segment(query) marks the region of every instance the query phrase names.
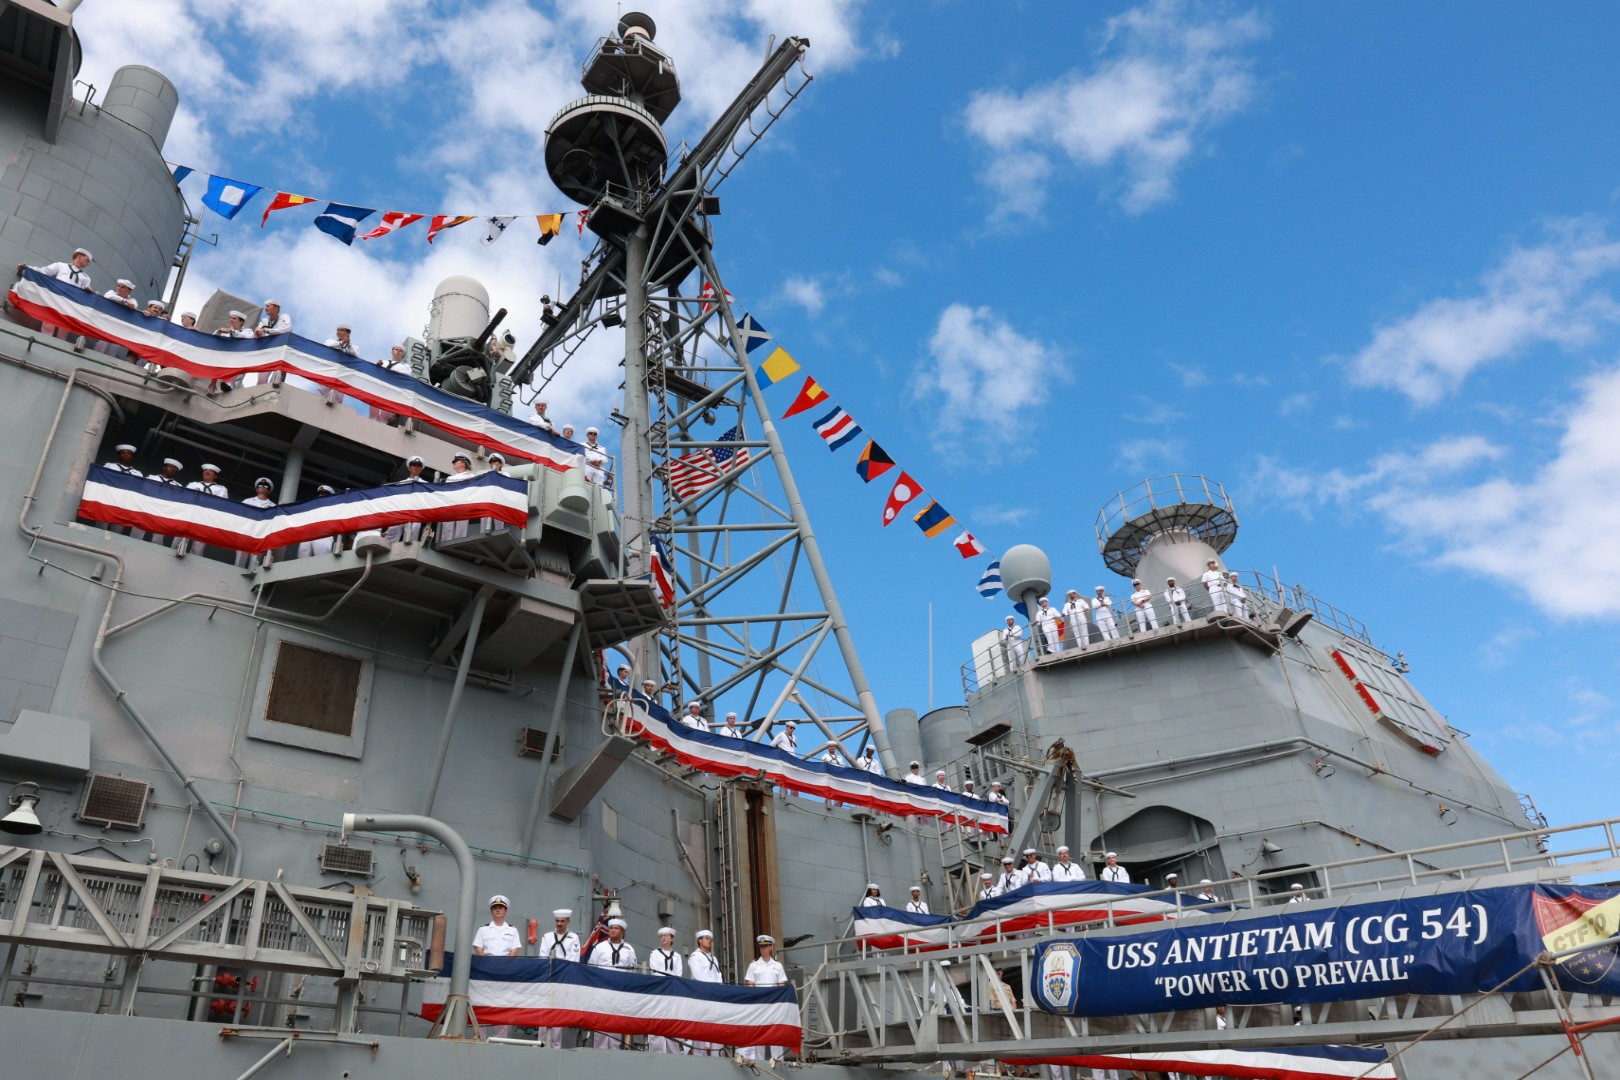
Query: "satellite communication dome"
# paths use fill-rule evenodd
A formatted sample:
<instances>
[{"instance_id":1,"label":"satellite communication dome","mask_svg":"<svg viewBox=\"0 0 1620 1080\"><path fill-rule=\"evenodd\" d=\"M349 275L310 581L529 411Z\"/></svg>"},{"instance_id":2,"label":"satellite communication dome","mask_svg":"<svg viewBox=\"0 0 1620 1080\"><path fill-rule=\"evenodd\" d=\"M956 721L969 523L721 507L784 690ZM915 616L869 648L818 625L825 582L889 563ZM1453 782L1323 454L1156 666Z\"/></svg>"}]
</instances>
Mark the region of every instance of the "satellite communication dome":
<instances>
[{"instance_id":1,"label":"satellite communication dome","mask_svg":"<svg viewBox=\"0 0 1620 1080\"><path fill-rule=\"evenodd\" d=\"M1046 553L1034 545L1022 544L1010 548L1001 558L1001 575L1007 595L1015 600L1030 602L1050 592L1051 564Z\"/></svg>"}]
</instances>

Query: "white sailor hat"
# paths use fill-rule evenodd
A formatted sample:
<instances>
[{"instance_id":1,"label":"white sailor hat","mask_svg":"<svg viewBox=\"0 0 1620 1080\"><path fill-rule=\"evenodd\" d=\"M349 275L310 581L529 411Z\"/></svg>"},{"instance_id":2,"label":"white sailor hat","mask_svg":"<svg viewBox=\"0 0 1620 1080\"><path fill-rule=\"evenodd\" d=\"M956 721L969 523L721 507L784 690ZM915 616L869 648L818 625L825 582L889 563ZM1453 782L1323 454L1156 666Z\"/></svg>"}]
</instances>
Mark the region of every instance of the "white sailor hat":
<instances>
[{"instance_id":1,"label":"white sailor hat","mask_svg":"<svg viewBox=\"0 0 1620 1080\"><path fill-rule=\"evenodd\" d=\"M790 727L796 727L798 721L790 719L785 722L785 726Z\"/></svg>"},{"instance_id":2,"label":"white sailor hat","mask_svg":"<svg viewBox=\"0 0 1620 1080\"><path fill-rule=\"evenodd\" d=\"M273 482L267 477L260 477L255 480L255 488L260 487L266 487L273 488L274 486Z\"/></svg>"},{"instance_id":3,"label":"white sailor hat","mask_svg":"<svg viewBox=\"0 0 1620 1080\"><path fill-rule=\"evenodd\" d=\"M77 255L82 254L88 257L93 261L93 256L90 251L82 247L79 247L74 249L73 255Z\"/></svg>"},{"instance_id":4,"label":"white sailor hat","mask_svg":"<svg viewBox=\"0 0 1620 1080\"><path fill-rule=\"evenodd\" d=\"M1012 856L1004 856L1001 860L1002 864L1010 864L1015 861Z\"/></svg>"},{"instance_id":5,"label":"white sailor hat","mask_svg":"<svg viewBox=\"0 0 1620 1080\"><path fill-rule=\"evenodd\" d=\"M999 781L993 781L991 785L994 788L1000 788L1004 785Z\"/></svg>"},{"instance_id":6,"label":"white sailor hat","mask_svg":"<svg viewBox=\"0 0 1620 1080\"><path fill-rule=\"evenodd\" d=\"M870 882L866 886L867 891L876 890L880 888L878 884Z\"/></svg>"},{"instance_id":7,"label":"white sailor hat","mask_svg":"<svg viewBox=\"0 0 1620 1080\"><path fill-rule=\"evenodd\" d=\"M335 330L340 331L352 332L352 328L349 324L343 323L336 324Z\"/></svg>"},{"instance_id":8,"label":"white sailor hat","mask_svg":"<svg viewBox=\"0 0 1620 1080\"><path fill-rule=\"evenodd\" d=\"M268 299L264 301L263 306L267 307L270 306L275 306L280 307L279 301L275 299Z\"/></svg>"},{"instance_id":9,"label":"white sailor hat","mask_svg":"<svg viewBox=\"0 0 1620 1080\"><path fill-rule=\"evenodd\" d=\"M1200 886L1207 887L1214 885L1211 879L1205 878L1199 882Z\"/></svg>"},{"instance_id":10,"label":"white sailor hat","mask_svg":"<svg viewBox=\"0 0 1620 1080\"><path fill-rule=\"evenodd\" d=\"M177 469L182 469L184 467L180 461L171 457L167 457L163 459L163 464L166 466L172 466Z\"/></svg>"},{"instance_id":11,"label":"white sailor hat","mask_svg":"<svg viewBox=\"0 0 1620 1080\"><path fill-rule=\"evenodd\" d=\"M599 434L599 429L594 426L588 426L585 430L587 434Z\"/></svg>"},{"instance_id":12,"label":"white sailor hat","mask_svg":"<svg viewBox=\"0 0 1620 1080\"><path fill-rule=\"evenodd\" d=\"M627 929L627 922L621 918L610 918L607 924L609 928L614 928Z\"/></svg>"},{"instance_id":13,"label":"white sailor hat","mask_svg":"<svg viewBox=\"0 0 1620 1080\"><path fill-rule=\"evenodd\" d=\"M687 701L686 708L689 710L695 707L701 709L702 705L701 700L697 699Z\"/></svg>"},{"instance_id":14,"label":"white sailor hat","mask_svg":"<svg viewBox=\"0 0 1620 1080\"><path fill-rule=\"evenodd\" d=\"M1041 596L1039 599L1039 603L1044 605L1049 603L1048 596Z\"/></svg>"},{"instance_id":15,"label":"white sailor hat","mask_svg":"<svg viewBox=\"0 0 1620 1080\"><path fill-rule=\"evenodd\" d=\"M1218 565L1218 560L1213 558L1207 560L1207 565L1213 566Z\"/></svg>"},{"instance_id":16,"label":"white sailor hat","mask_svg":"<svg viewBox=\"0 0 1620 1080\"><path fill-rule=\"evenodd\" d=\"M938 962L941 968L951 966L952 961L946 960L942 960Z\"/></svg>"},{"instance_id":17,"label":"white sailor hat","mask_svg":"<svg viewBox=\"0 0 1620 1080\"><path fill-rule=\"evenodd\" d=\"M1109 851L1105 853L1105 858L1110 858L1117 859L1117 853L1113 851Z\"/></svg>"},{"instance_id":18,"label":"white sailor hat","mask_svg":"<svg viewBox=\"0 0 1620 1080\"><path fill-rule=\"evenodd\" d=\"M200 465L200 471L211 471L217 473L223 472L217 464L209 463L205 462Z\"/></svg>"},{"instance_id":19,"label":"white sailor hat","mask_svg":"<svg viewBox=\"0 0 1620 1080\"><path fill-rule=\"evenodd\" d=\"M324 494L335 495L336 493L335 488L327 484L320 484L316 490L317 494L326 493Z\"/></svg>"},{"instance_id":20,"label":"white sailor hat","mask_svg":"<svg viewBox=\"0 0 1620 1080\"><path fill-rule=\"evenodd\" d=\"M117 286L132 289L134 288L134 283L128 279L119 278L116 283Z\"/></svg>"},{"instance_id":21,"label":"white sailor hat","mask_svg":"<svg viewBox=\"0 0 1620 1080\"><path fill-rule=\"evenodd\" d=\"M168 309L166 304L162 300L156 299L152 299L148 301L147 307L157 307L159 310L167 312Z\"/></svg>"},{"instance_id":22,"label":"white sailor hat","mask_svg":"<svg viewBox=\"0 0 1620 1080\"><path fill-rule=\"evenodd\" d=\"M131 453L136 453L136 448L133 444L121 443L115 446L115 452L122 452L127 451Z\"/></svg>"},{"instance_id":23,"label":"white sailor hat","mask_svg":"<svg viewBox=\"0 0 1620 1080\"><path fill-rule=\"evenodd\" d=\"M706 938L712 939L714 936L712 932L708 929L700 929L694 936L695 941Z\"/></svg>"},{"instance_id":24,"label":"white sailor hat","mask_svg":"<svg viewBox=\"0 0 1620 1080\"><path fill-rule=\"evenodd\" d=\"M672 927L665 926L658 929L657 933L660 937L667 934L673 937L676 932Z\"/></svg>"},{"instance_id":25,"label":"white sailor hat","mask_svg":"<svg viewBox=\"0 0 1620 1080\"><path fill-rule=\"evenodd\" d=\"M407 458L406 464L409 465L413 464L423 466L426 464L424 459L419 455L415 455L413 454Z\"/></svg>"},{"instance_id":26,"label":"white sailor hat","mask_svg":"<svg viewBox=\"0 0 1620 1080\"><path fill-rule=\"evenodd\" d=\"M1303 891L1303 885L1300 883L1293 883L1289 886L1291 891Z\"/></svg>"},{"instance_id":27,"label":"white sailor hat","mask_svg":"<svg viewBox=\"0 0 1620 1080\"><path fill-rule=\"evenodd\" d=\"M944 777L947 775L945 770L941 769L937 770L935 775L938 777Z\"/></svg>"},{"instance_id":28,"label":"white sailor hat","mask_svg":"<svg viewBox=\"0 0 1620 1080\"><path fill-rule=\"evenodd\" d=\"M488 455L488 460L492 462L499 461L504 464L506 460L502 454L498 452L493 452Z\"/></svg>"},{"instance_id":29,"label":"white sailor hat","mask_svg":"<svg viewBox=\"0 0 1620 1080\"><path fill-rule=\"evenodd\" d=\"M186 311L182 313L181 317L184 318L189 317L195 320L197 316L195 312Z\"/></svg>"},{"instance_id":30,"label":"white sailor hat","mask_svg":"<svg viewBox=\"0 0 1620 1080\"><path fill-rule=\"evenodd\" d=\"M1165 876L1165 880L1179 880L1179 875L1175 872L1168 872Z\"/></svg>"},{"instance_id":31,"label":"white sailor hat","mask_svg":"<svg viewBox=\"0 0 1620 1080\"><path fill-rule=\"evenodd\" d=\"M452 462L459 459L465 462L470 466L472 462L470 455L463 451L456 451L451 458Z\"/></svg>"},{"instance_id":32,"label":"white sailor hat","mask_svg":"<svg viewBox=\"0 0 1620 1080\"><path fill-rule=\"evenodd\" d=\"M966 779L963 781L964 787L973 787L975 782L971 779Z\"/></svg>"},{"instance_id":33,"label":"white sailor hat","mask_svg":"<svg viewBox=\"0 0 1620 1080\"><path fill-rule=\"evenodd\" d=\"M646 678L642 680L642 686L654 685L655 687L656 683L655 680L651 678Z\"/></svg>"},{"instance_id":34,"label":"white sailor hat","mask_svg":"<svg viewBox=\"0 0 1620 1080\"><path fill-rule=\"evenodd\" d=\"M990 872L986 872L981 874L981 880L993 880L993 876Z\"/></svg>"},{"instance_id":35,"label":"white sailor hat","mask_svg":"<svg viewBox=\"0 0 1620 1080\"><path fill-rule=\"evenodd\" d=\"M242 319L245 321L246 316L242 312L235 310L228 311L228 318Z\"/></svg>"},{"instance_id":36,"label":"white sailor hat","mask_svg":"<svg viewBox=\"0 0 1620 1080\"><path fill-rule=\"evenodd\" d=\"M736 719L738 714L734 711L728 711L725 715L726 719Z\"/></svg>"},{"instance_id":37,"label":"white sailor hat","mask_svg":"<svg viewBox=\"0 0 1620 1080\"><path fill-rule=\"evenodd\" d=\"M1094 591L1101 592L1105 592L1105 587L1102 585L1098 585L1094 587Z\"/></svg>"},{"instance_id":38,"label":"white sailor hat","mask_svg":"<svg viewBox=\"0 0 1620 1080\"><path fill-rule=\"evenodd\" d=\"M921 892L921 886L915 884L910 886L908 892Z\"/></svg>"},{"instance_id":39,"label":"white sailor hat","mask_svg":"<svg viewBox=\"0 0 1620 1080\"><path fill-rule=\"evenodd\" d=\"M1024 848L1022 854L1026 856L1033 855L1038 855L1037 849L1032 848Z\"/></svg>"},{"instance_id":40,"label":"white sailor hat","mask_svg":"<svg viewBox=\"0 0 1620 1080\"><path fill-rule=\"evenodd\" d=\"M491 907L498 906L509 907L510 903L507 897L502 894L495 894L490 898L489 905Z\"/></svg>"},{"instance_id":41,"label":"white sailor hat","mask_svg":"<svg viewBox=\"0 0 1620 1080\"><path fill-rule=\"evenodd\" d=\"M1176 579L1172 576L1166 578L1166 583L1171 585L1175 584Z\"/></svg>"},{"instance_id":42,"label":"white sailor hat","mask_svg":"<svg viewBox=\"0 0 1620 1080\"><path fill-rule=\"evenodd\" d=\"M1056 849L1059 854L1071 852L1069 846L1065 845L1061 845Z\"/></svg>"},{"instance_id":43,"label":"white sailor hat","mask_svg":"<svg viewBox=\"0 0 1620 1080\"><path fill-rule=\"evenodd\" d=\"M768 934L761 934L756 936L756 945L774 945L775 941L774 937Z\"/></svg>"},{"instance_id":44,"label":"white sailor hat","mask_svg":"<svg viewBox=\"0 0 1620 1080\"><path fill-rule=\"evenodd\" d=\"M573 913L571 909L554 909L552 913L554 920L562 920L571 919Z\"/></svg>"}]
</instances>

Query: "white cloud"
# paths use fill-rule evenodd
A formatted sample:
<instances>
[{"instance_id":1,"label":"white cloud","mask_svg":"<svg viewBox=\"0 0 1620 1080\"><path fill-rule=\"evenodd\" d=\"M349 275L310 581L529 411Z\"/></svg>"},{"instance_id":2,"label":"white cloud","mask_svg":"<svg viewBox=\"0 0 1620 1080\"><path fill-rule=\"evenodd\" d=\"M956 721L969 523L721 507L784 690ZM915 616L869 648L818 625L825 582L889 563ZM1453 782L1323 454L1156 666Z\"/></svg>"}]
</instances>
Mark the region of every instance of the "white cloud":
<instances>
[{"instance_id":1,"label":"white cloud","mask_svg":"<svg viewBox=\"0 0 1620 1080\"><path fill-rule=\"evenodd\" d=\"M1140 474L1160 471L1166 466L1184 455L1186 448L1185 440L1175 437L1164 438L1150 437L1127 440L1116 447L1116 456L1119 464L1127 473Z\"/></svg>"},{"instance_id":2,"label":"white cloud","mask_svg":"<svg viewBox=\"0 0 1620 1080\"><path fill-rule=\"evenodd\" d=\"M1620 306L1597 283L1620 266L1620 242L1612 241L1589 220L1555 222L1545 243L1534 247L1515 247L1499 264L1482 277L1479 290L1474 295L1430 301L1408 316L1378 329L1369 344L1349 360L1352 379L1359 384L1398 390L1419 405L1432 405L1457 389L1478 367L1515 356L1543 342L1571 348L1592 342L1602 326L1620 319Z\"/></svg>"},{"instance_id":3,"label":"white cloud","mask_svg":"<svg viewBox=\"0 0 1620 1080\"><path fill-rule=\"evenodd\" d=\"M1612 538L1620 533L1620 461L1620 372L1619 365L1581 381L1579 399L1557 419L1563 429L1555 454L1538 465L1524 464L1504 448L1474 435L1442 439L1414 453L1383 454L1358 473L1335 470L1313 475L1263 459L1257 485L1305 508L1333 504L1376 512L1389 527L1429 555L1437 565L1459 569L1488 581L1501 590L1504 604L1525 600L1554 616L1591 618L1620 616L1620 563L1614 559Z\"/></svg>"},{"instance_id":4,"label":"white cloud","mask_svg":"<svg viewBox=\"0 0 1620 1080\"><path fill-rule=\"evenodd\" d=\"M1314 402L1314 395L1307 392L1299 392L1286 396L1279 404L1279 414L1286 417L1309 410Z\"/></svg>"},{"instance_id":5,"label":"white cloud","mask_svg":"<svg viewBox=\"0 0 1620 1080\"><path fill-rule=\"evenodd\" d=\"M1253 98L1254 80L1244 48L1265 35L1264 25L1256 13L1200 19L1180 0L1153 0L1110 20L1094 64L1069 71L1053 81L1021 90L1005 88L981 91L972 98L965 113L966 128L993 152L983 178L997 195L999 213L1031 216L1040 213L1057 159L1062 156L1079 169L1103 172L1125 211L1139 213L1171 197L1175 175L1212 125L1243 108Z\"/></svg>"},{"instance_id":6,"label":"white cloud","mask_svg":"<svg viewBox=\"0 0 1620 1080\"><path fill-rule=\"evenodd\" d=\"M1009 506L1001 504L991 504L977 509L972 517L979 526L1014 526L1022 524L1029 519L1033 512L1029 507Z\"/></svg>"},{"instance_id":7,"label":"white cloud","mask_svg":"<svg viewBox=\"0 0 1620 1080\"><path fill-rule=\"evenodd\" d=\"M929 343L930 358L919 367L911 388L918 397L941 398L936 434L951 441L965 433L971 438L1005 441L1005 433L1017 425L1027 411L1045 402L1047 386L1065 377L1054 346L1021 334L987 307L973 307L958 303L949 305L941 313Z\"/></svg>"},{"instance_id":8,"label":"white cloud","mask_svg":"<svg viewBox=\"0 0 1620 1080\"><path fill-rule=\"evenodd\" d=\"M787 278L782 287L782 294L787 301L802 306L810 315L819 315L825 306L826 298L823 287L816 279L800 276Z\"/></svg>"},{"instance_id":9,"label":"white cloud","mask_svg":"<svg viewBox=\"0 0 1620 1080\"><path fill-rule=\"evenodd\" d=\"M1205 385L1209 382L1209 376L1207 372L1202 366L1194 365L1183 365L1172 362L1168 366L1179 375L1183 387L1190 389Z\"/></svg>"}]
</instances>

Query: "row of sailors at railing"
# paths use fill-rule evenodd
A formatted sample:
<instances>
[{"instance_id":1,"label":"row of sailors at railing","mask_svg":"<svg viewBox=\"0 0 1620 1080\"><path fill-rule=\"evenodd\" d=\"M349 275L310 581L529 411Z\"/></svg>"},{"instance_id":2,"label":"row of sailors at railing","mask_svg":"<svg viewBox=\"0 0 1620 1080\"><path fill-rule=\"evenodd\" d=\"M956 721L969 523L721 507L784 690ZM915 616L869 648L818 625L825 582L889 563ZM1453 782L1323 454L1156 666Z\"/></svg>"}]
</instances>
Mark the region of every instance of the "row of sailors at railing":
<instances>
[{"instance_id":1,"label":"row of sailors at railing","mask_svg":"<svg viewBox=\"0 0 1620 1080\"><path fill-rule=\"evenodd\" d=\"M1029 616L1037 634L1035 641L1038 652L1061 653L1069 642L1084 650L1092 640L1088 622L1101 642L1121 639L1120 616L1134 618L1137 634L1160 630L1161 623L1153 592L1139 578L1132 581L1133 589L1122 612L1100 584L1089 599L1070 588L1062 609L1054 608L1047 597L1039 598L1036 609ZM1221 571L1213 558L1199 583L1211 603L1211 617L1230 615L1249 618L1249 597L1234 571ZM1173 577L1168 577L1158 597L1163 603L1168 625L1173 628L1193 622L1186 589ZM1014 665L1022 664L1027 654L1023 629L1010 614L1000 634L1004 651Z\"/></svg>"},{"instance_id":2,"label":"row of sailors at railing","mask_svg":"<svg viewBox=\"0 0 1620 1080\"><path fill-rule=\"evenodd\" d=\"M677 931L668 925L658 928L659 946L650 950L643 966L634 945L625 940L629 924L618 916L607 920L602 938L585 953L578 934L571 930L572 909L553 910L553 930L534 939L536 958L586 963L590 966L644 972L655 976L685 978L707 983L725 983L720 961L713 951L714 935L709 929L696 931L693 948L684 957L676 945ZM510 904L508 897L499 893L490 898L491 921L475 931L473 946L476 956L522 957L525 946L521 932L507 920ZM785 967L775 957L775 938L767 933L756 936L757 958L747 967L743 981L746 986L776 986L788 983ZM720 1044L649 1035L646 1048L649 1052L699 1056L722 1056L726 1051ZM608 1032L582 1032L579 1045L602 1049L628 1049L629 1037ZM558 1049L569 1045L568 1028L538 1028L539 1042ZM752 1059L783 1057L785 1051L778 1047L752 1047L741 1050L743 1056ZM508 1025L491 1028L489 1037L504 1038L510 1034Z\"/></svg>"}]
</instances>

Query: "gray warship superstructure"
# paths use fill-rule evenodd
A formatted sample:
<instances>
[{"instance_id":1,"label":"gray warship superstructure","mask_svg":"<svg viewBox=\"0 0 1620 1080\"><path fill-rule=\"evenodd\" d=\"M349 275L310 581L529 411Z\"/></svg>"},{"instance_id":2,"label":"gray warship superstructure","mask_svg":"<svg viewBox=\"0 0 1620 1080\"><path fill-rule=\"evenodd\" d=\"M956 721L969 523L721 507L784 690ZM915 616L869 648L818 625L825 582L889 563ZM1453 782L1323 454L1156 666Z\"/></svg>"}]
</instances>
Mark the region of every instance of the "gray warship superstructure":
<instances>
[{"instance_id":1,"label":"gray warship superstructure","mask_svg":"<svg viewBox=\"0 0 1620 1080\"><path fill-rule=\"evenodd\" d=\"M1028 974L1030 938L924 957L865 953L849 940L850 909L870 880L894 894L917 881L935 911L963 910L1004 851L1070 845L1091 874L1110 849L1143 881L1212 879L1225 898L1260 911L1296 881L1320 904L1370 889L1433 889L1465 879L1558 880L1620 867L1613 824L1553 829L1480 758L1355 619L1300 589L1245 571L1242 606L1219 611L1196 583L1211 558L1224 571L1238 516L1219 484L1186 476L1150 481L1109 501L1097 523L1104 567L1150 585L1175 575L1190 593L1185 623L1155 599L1158 628L1139 628L1119 604L1117 638L1070 626L1055 648L1035 629L1020 651L993 634L974 642L963 670L963 705L879 714L747 354L747 323L731 307L712 250L718 186L806 84L802 39L786 39L699 144L671 161L662 132L680 85L647 17L629 14L584 64L585 97L556 114L545 168L601 238L572 297L545 310L542 336L515 362L489 359L490 297L470 278L442 284L412 370L508 409L514 387L557 379L585 336L621 327L627 342L622 454L614 488L528 468L529 524L456 537L358 541L336 553L235 566L228 553L186 554L78 518L86 471L128 442L144 467L169 456L222 462L231 478L271 475L282 500L383 483L413 453L437 470L484 448L344 407L291 381L224 390L12 316L0 324L0 389L13 465L0 480L18 523L0 550L0 788L8 833L0 847L0 1039L8 1076L309 1075L368 1077L584 1075L603 1052L486 1041L457 1021L421 1020L422 982L439 950L483 918L484 896L507 894L518 925L568 906L582 935L600 911L622 912L642 944L657 926L713 927L731 981L742 973L756 932L777 934L803 1006L805 1068L849 1078L1052 1051L1416 1039L1475 1003L1396 998L1339 1009L1243 1010L1224 1031L1201 1013L1078 1026L1021 1008L942 1008L941 983L983 1006L995 971ZM0 142L11 150L0 180L0 265L45 263L90 247L99 286L125 276L156 297L186 262L188 212L161 154L179 96L159 72L125 67L96 104L72 95L79 54L69 4L0 3ZM721 781L640 748L613 723L600 659L608 649L714 717L735 709L761 739L790 717L848 758L870 743L892 777L912 761L1011 795L1012 834L1004 839L787 796L747 777ZM1406 1077L1511 1077L1559 1048L1548 1033L1605 1005L1526 994L1496 1001L1400 1059ZM724 443L753 450L747 475L773 487L749 522L730 503L745 470L684 499L669 491L673 458ZM1009 598L1032 603L1054 584L1044 554L1021 546L1002 559ZM620 1064L701 1078L770 1065L652 1054ZM680 597L669 613L646 577L653 533L672 537ZM804 569L810 601L750 572L783 558ZM1541 1075L1582 1076L1568 1055ZM825 643L839 670L809 663Z\"/></svg>"}]
</instances>

